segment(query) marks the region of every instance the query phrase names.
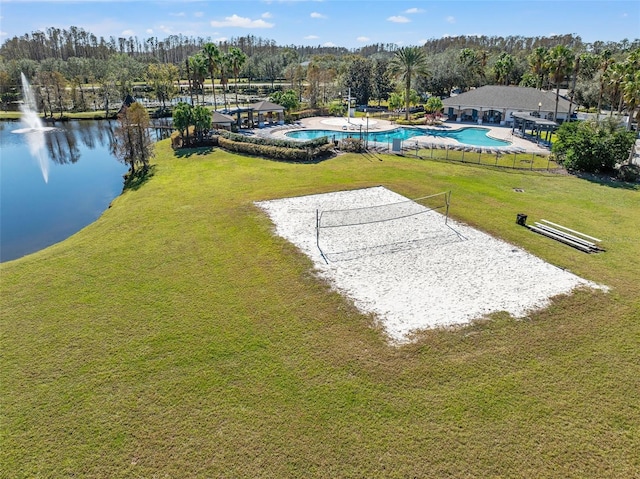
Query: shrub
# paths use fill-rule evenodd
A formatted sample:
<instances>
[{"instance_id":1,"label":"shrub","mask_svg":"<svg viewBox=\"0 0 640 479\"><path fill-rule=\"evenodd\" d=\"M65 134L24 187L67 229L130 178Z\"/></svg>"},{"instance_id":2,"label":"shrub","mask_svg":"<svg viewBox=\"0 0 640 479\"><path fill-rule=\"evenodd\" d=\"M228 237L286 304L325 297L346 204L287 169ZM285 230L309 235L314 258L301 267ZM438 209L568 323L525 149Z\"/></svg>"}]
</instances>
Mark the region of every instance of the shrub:
<instances>
[{"instance_id":1,"label":"shrub","mask_svg":"<svg viewBox=\"0 0 640 479\"><path fill-rule=\"evenodd\" d=\"M292 120L296 121L300 119L318 116L326 116L330 113L327 108L309 108L293 112L289 115Z\"/></svg>"},{"instance_id":2,"label":"shrub","mask_svg":"<svg viewBox=\"0 0 640 479\"><path fill-rule=\"evenodd\" d=\"M424 125L425 123L425 118L423 117L419 117L416 119L412 119L406 120L402 118L398 118L396 121L396 124L401 125L409 126L418 125Z\"/></svg>"},{"instance_id":3,"label":"shrub","mask_svg":"<svg viewBox=\"0 0 640 479\"><path fill-rule=\"evenodd\" d=\"M627 182L636 182L640 181L640 166L633 164L628 164L620 167L617 172L617 178L622 181Z\"/></svg>"},{"instance_id":4,"label":"shrub","mask_svg":"<svg viewBox=\"0 0 640 479\"><path fill-rule=\"evenodd\" d=\"M188 134L184 135L183 132L177 131L173 131L170 136L171 140L171 144L173 149L186 147L193 146L195 134L195 126L190 126L186 130Z\"/></svg>"},{"instance_id":5,"label":"shrub","mask_svg":"<svg viewBox=\"0 0 640 479\"><path fill-rule=\"evenodd\" d=\"M347 110L345 105L343 105L341 101L335 101L331 103L330 104L328 108L329 114L335 116L343 116L345 115Z\"/></svg>"},{"instance_id":6,"label":"shrub","mask_svg":"<svg viewBox=\"0 0 640 479\"><path fill-rule=\"evenodd\" d=\"M332 145L327 143L317 146L309 146L306 148L292 148L284 146L275 146L270 144L247 141L235 141L224 134L219 136L218 141L219 146L229 151L246 154L265 157L283 161L298 162L311 162L329 155L333 147Z\"/></svg>"},{"instance_id":7,"label":"shrub","mask_svg":"<svg viewBox=\"0 0 640 479\"><path fill-rule=\"evenodd\" d=\"M219 135L230 140L241 143L249 143L261 145L281 147L296 149L306 150L309 148L316 148L328 143L328 137L322 137L303 142L292 140L284 140L267 138L263 138L243 135L226 131L220 131Z\"/></svg>"},{"instance_id":8,"label":"shrub","mask_svg":"<svg viewBox=\"0 0 640 479\"><path fill-rule=\"evenodd\" d=\"M609 121L598 122L585 121L587 122L564 122L557 131L556 140L553 145L552 150L560 163L569 170L595 173L612 172L617 165L622 163L626 160L635 141L635 134L618 127Z\"/></svg>"},{"instance_id":9,"label":"shrub","mask_svg":"<svg viewBox=\"0 0 640 479\"><path fill-rule=\"evenodd\" d=\"M295 91L290 89L284 92L278 91L274 92L269 98L270 101L277 104L282 106L286 111L290 111L297 108L299 104L298 95Z\"/></svg>"},{"instance_id":10,"label":"shrub","mask_svg":"<svg viewBox=\"0 0 640 479\"><path fill-rule=\"evenodd\" d=\"M362 152L364 149L364 145L362 140L355 138L346 138L341 140L339 144L340 149L346 152Z\"/></svg>"}]
</instances>

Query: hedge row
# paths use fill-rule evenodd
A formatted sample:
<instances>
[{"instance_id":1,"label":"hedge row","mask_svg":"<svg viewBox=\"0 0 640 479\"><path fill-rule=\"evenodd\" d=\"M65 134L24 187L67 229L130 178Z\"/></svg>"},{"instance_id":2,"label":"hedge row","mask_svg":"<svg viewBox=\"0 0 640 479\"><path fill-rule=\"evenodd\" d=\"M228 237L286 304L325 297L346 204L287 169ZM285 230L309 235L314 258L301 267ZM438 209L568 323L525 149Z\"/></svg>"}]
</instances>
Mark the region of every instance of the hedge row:
<instances>
[{"instance_id":1,"label":"hedge row","mask_svg":"<svg viewBox=\"0 0 640 479\"><path fill-rule=\"evenodd\" d=\"M426 121L424 116L421 117L421 118L405 120L404 118L399 118L396 120L396 124L401 125L408 126L421 125L425 125Z\"/></svg>"},{"instance_id":2,"label":"hedge row","mask_svg":"<svg viewBox=\"0 0 640 479\"><path fill-rule=\"evenodd\" d=\"M328 143L328 137L322 137L304 142L289 140L270 139L257 137L252 137L226 131L221 129L218 133L220 136L238 143L249 143L258 145L279 147L284 148L303 150L305 151L310 148L316 148Z\"/></svg>"},{"instance_id":3,"label":"hedge row","mask_svg":"<svg viewBox=\"0 0 640 479\"><path fill-rule=\"evenodd\" d=\"M218 145L222 148L229 151L265 157L283 161L300 162L312 162L320 158L328 156L333 149L333 145L328 143L314 147L309 147L306 149L294 148L264 144L246 141L238 141L228 138L226 134L221 134L218 139Z\"/></svg>"},{"instance_id":4,"label":"hedge row","mask_svg":"<svg viewBox=\"0 0 640 479\"><path fill-rule=\"evenodd\" d=\"M355 138L346 138L340 141L340 150L347 152L360 152L364 151L364 143L362 140Z\"/></svg>"},{"instance_id":5,"label":"hedge row","mask_svg":"<svg viewBox=\"0 0 640 479\"><path fill-rule=\"evenodd\" d=\"M294 112L290 113L290 118L295 121L305 118L320 116L329 116L330 114L328 108L315 108L313 109L309 108L307 109L301 110Z\"/></svg>"}]
</instances>

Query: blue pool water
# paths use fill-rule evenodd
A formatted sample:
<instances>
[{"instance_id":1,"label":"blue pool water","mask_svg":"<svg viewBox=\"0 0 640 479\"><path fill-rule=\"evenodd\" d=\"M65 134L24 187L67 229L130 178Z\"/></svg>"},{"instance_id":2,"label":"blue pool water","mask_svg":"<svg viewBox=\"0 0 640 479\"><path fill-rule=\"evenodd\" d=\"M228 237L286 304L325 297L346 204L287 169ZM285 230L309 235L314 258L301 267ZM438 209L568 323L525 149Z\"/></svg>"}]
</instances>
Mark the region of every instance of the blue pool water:
<instances>
[{"instance_id":1,"label":"blue pool water","mask_svg":"<svg viewBox=\"0 0 640 479\"><path fill-rule=\"evenodd\" d=\"M330 140L340 140L349 137L367 139L371 142L375 142L388 143L395 139L407 140L417 136L424 136L443 137L455 139L460 143L473 146L481 146L492 147L507 146L511 143L503 140L499 140L486 136L490 129L482 128L465 128L453 131L447 131L428 129L409 128L401 127L393 130L382 132L368 132L368 138L366 132L354 131L310 130L301 130L289 132L285 135L291 138L303 140L309 140L324 136L328 136Z\"/></svg>"}]
</instances>

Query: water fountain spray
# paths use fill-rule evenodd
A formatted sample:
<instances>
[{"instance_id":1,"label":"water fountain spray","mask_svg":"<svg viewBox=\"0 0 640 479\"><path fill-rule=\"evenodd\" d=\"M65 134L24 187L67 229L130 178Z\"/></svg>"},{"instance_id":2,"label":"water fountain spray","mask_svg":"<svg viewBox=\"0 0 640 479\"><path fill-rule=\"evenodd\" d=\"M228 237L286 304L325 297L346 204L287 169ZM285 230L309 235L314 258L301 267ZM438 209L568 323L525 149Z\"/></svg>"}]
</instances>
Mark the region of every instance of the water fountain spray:
<instances>
[{"instance_id":1,"label":"water fountain spray","mask_svg":"<svg viewBox=\"0 0 640 479\"><path fill-rule=\"evenodd\" d=\"M34 93L24 73L21 73L21 78L23 90L23 102L19 109L22 111L21 122L24 128L18 130L14 130L13 133L25 134L30 153L38 161L45 183L48 183L49 169L49 162L45 146L45 132L52 129L44 127L42 121L37 112L37 106Z\"/></svg>"}]
</instances>

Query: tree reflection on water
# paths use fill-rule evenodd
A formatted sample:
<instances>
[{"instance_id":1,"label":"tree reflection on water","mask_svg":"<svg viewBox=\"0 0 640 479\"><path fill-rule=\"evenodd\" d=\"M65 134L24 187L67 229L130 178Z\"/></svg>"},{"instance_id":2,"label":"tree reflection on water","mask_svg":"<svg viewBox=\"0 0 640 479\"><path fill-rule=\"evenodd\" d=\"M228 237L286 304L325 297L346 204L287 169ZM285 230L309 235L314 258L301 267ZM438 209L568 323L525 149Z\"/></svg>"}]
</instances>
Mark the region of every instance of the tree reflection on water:
<instances>
[{"instance_id":1,"label":"tree reflection on water","mask_svg":"<svg viewBox=\"0 0 640 479\"><path fill-rule=\"evenodd\" d=\"M123 190L126 166L113 155L115 121L83 120L45 123L45 127L38 131L34 128L15 133L22 126L16 122L0 122L0 142L2 148L0 200L2 205L2 213L0 217L0 261L7 261L41 249L63 240L96 220ZM30 143L37 138L37 155L32 151ZM29 138L33 132L36 136Z\"/></svg>"},{"instance_id":2,"label":"tree reflection on water","mask_svg":"<svg viewBox=\"0 0 640 479\"><path fill-rule=\"evenodd\" d=\"M106 147L111 151L113 145L115 122L111 121L94 121L89 125L82 122L69 122L62 127L59 127L49 131L45 136L45 144L52 162L59 164L75 163L80 160L81 156L79 146L83 145L91 150L95 149L97 146Z\"/></svg>"}]
</instances>

